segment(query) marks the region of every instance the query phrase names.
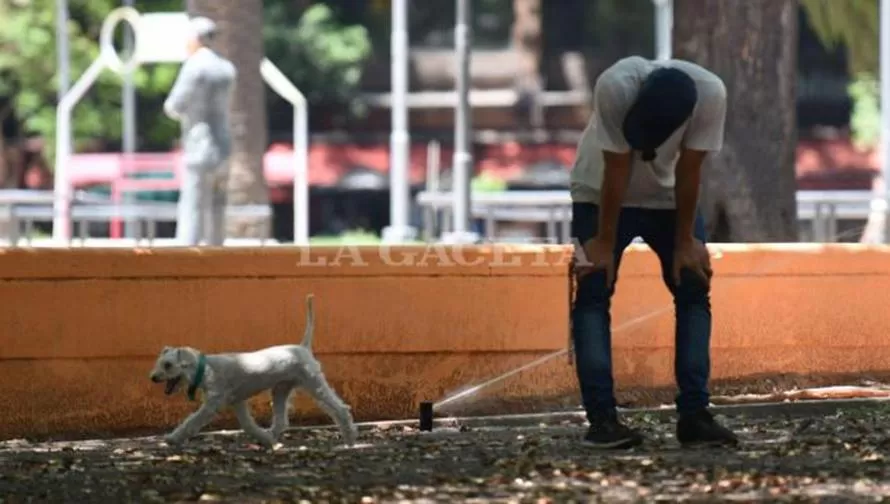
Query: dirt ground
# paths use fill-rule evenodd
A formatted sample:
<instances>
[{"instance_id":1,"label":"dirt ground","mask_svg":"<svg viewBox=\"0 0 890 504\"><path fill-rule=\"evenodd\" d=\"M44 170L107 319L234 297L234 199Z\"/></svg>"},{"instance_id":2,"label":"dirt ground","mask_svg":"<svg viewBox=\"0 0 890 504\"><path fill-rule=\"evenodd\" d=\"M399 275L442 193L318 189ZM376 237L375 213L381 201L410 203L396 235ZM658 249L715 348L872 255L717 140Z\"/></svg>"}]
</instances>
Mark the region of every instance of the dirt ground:
<instances>
[{"instance_id":1,"label":"dirt ground","mask_svg":"<svg viewBox=\"0 0 890 504\"><path fill-rule=\"evenodd\" d=\"M580 420L527 426L447 427L424 434L406 426L364 428L358 447L340 448L336 432L327 428L287 432L282 448L266 452L239 433L206 433L178 449L165 447L157 437L46 443L10 441L0 444L0 503L37 502L185 502L189 501L248 502L621 502L695 500L767 501L890 501L890 471L886 457L890 456L890 406L877 405L820 416L790 416L781 412L765 417L722 417L745 441L740 449L681 450L675 441L671 415L636 412L625 417L648 435L647 445L634 451L599 454L578 443L585 429Z\"/></svg>"}]
</instances>

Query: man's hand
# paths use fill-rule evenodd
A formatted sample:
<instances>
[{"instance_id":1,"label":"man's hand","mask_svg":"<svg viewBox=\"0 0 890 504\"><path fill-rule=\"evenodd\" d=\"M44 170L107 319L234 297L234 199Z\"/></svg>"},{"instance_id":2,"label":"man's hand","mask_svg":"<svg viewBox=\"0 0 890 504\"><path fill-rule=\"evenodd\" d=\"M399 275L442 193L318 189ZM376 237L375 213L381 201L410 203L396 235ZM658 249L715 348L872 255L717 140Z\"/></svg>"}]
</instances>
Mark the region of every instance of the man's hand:
<instances>
[{"instance_id":1,"label":"man's hand","mask_svg":"<svg viewBox=\"0 0 890 504\"><path fill-rule=\"evenodd\" d=\"M706 285L710 285L710 280L713 274L710 263L710 258L709 253L705 245L700 241L696 239L678 241L675 247L673 259L672 272L675 287L681 284L681 271L686 268L699 276Z\"/></svg>"},{"instance_id":2,"label":"man's hand","mask_svg":"<svg viewBox=\"0 0 890 504\"><path fill-rule=\"evenodd\" d=\"M614 243L599 237L594 237L583 244L583 250L586 263L575 265L575 274L579 280L595 271L604 270L606 274L607 288L611 288L614 281L615 272L614 255Z\"/></svg>"}]
</instances>

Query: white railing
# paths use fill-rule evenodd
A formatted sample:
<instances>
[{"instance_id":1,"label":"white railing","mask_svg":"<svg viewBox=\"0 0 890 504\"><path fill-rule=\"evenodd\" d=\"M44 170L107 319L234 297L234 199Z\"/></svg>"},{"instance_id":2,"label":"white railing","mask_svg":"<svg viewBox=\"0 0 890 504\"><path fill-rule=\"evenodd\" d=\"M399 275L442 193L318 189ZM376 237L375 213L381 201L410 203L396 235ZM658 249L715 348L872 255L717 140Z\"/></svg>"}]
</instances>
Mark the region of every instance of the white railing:
<instances>
[{"instance_id":1,"label":"white railing","mask_svg":"<svg viewBox=\"0 0 890 504\"><path fill-rule=\"evenodd\" d=\"M568 191L549 191L509 191L473 194L472 218L484 220L484 234L487 239L496 239L498 222L539 223L546 225L546 238L566 243L570 240L571 199ZM176 204L167 202L150 202L114 204L106 198L79 192L73 195L73 203L69 210L70 220L78 229L78 238L82 242L88 239L87 224L91 222L110 222L115 219L131 219L140 224L137 241L146 238L151 245L156 239L158 222L176 222ZM875 193L868 191L798 191L796 196L798 221L809 223L813 241L830 242L836 240L838 235L838 221L844 220L864 222L868 219ZM52 191L0 190L0 221L8 224L6 242L15 247L23 237L30 244L35 222L52 222L57 216L53 210L54 196ZM447 231L452 203L450 192L426 191L417 194L417 202L427 215L423 224L426 240L434 240L437 234L434 229L438 222L443 222L443 231ZM263 242L271 238L271 210L265 205L228 206L227 216L261 218L266 220L267 228ZM73 243L70 236L66 244Z\"/></svg>"},{"instance_id":2,"label":"white railing","mask_svg":"<svg viewBox=\"0 0 890 504\"><path fill-rule=\"evenodd\" d=\"M72 188L70 179L69 166L72 153L72 110L106 69L118 73L130 71L142 64L164 62L181 62L185 56L184 50L187 39L188 17L185 12L141 13L130 7L121 7L109 12L100 30L100 53L84 73L64 95L57 106L56 121L57 132L54 182L55 192L53 218L53 238L60 243L70 242L73 218L70 213ZM308 107L305 97L273 63L266 58L261 62L260 71L262 77L272 90L291 103L294 108L294 237L298 244L308 244ZM115 27L122 21L128 22L133 28L136 50L133 56L125 62L121 60L112 42Z\"/></svg>"},{"instance_id":3,"label":"white railing","mask_svg":"<svg viewBox=\"0 0 890 504\"><path fill-rule=\"evenodd\" d=\"M570 237L571 199L569 191L548 190L544 191L525 191L481 192L472 194L472 213L474 218L484 220L485 236L489 238L496 236L496 224L501 221L516 222L535 222L547 224L546 237L551 240L558 240L567 243ZM811 222L813 239L820 242L832 241L838 236L837 227L838 220L867 220L875 197L872 191L839 191L798 191L796 195L798 220ZM452 202L451 192L424 191L417 195L417 203L426 210L442 216L443 228L448 229ZM432 228L437 218L426 218L424 225L424 236L431 237L435 234Z\"/></svg>"},{"instance_id":4,"label":"white railing","mask_svg":"<svg viewBox=\"0 0 890 504\"><path fill-rule=\"evenodd\" d=\"M177 204L170 202L145 202L116 204L111 200L81 192L76 192L73 197L73 202L66 210L67 218L78 232L77 236L82 244L89 240L88 224L96 222L110 223L115 220L129 220L137 224L136 244L146 239L149 246L153 245L157 237L158 224L164 222L177 222ZM5 222L8 228L5 238L8 246L17 246L23 237L28 244L33 243L35 222L54 222L58 216L54 207L54 193L50 191L0 190L0 222ZM226 217L231 218L254 218L263 220L265 225L264 236L257 242L262 245L271 240L272 211L268 205L231 205L226 208ZM74 233L70 233L62 243L55 239L53 243L71 246Z\"/></svg>"}]
</instances>

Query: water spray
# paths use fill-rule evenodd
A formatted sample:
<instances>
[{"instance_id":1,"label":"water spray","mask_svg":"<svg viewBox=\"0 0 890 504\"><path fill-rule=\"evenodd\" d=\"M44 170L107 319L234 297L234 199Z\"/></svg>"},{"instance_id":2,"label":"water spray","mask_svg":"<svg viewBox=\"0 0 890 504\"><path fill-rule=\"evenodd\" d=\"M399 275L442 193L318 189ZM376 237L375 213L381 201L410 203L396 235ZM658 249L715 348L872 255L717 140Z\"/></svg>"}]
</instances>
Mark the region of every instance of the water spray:
<instances>
[{"instance_id":1,"label":"water spray","mask_svg":"<svg viewBox=\"0 0 890 504\"><path fill-rule=\"evenodd\" d=\"M433 409L437 409L448 404L473 395L479 391L529 369L549 361L557 357L567 354L571 349L565 348L553 352L521 366L513 369L479 384L432 404ZM658 309L645 313L626 322L613 329L613 334L630 328L660 315L673 309L673 303Z\"/></svg>"},{"instance_id":2,"label":"water spray","mask_svg":"<svg viewBox=\"0 0 890 504\"><path fill-rule=\"evenodd\" d=\"M484 389L488 388L524 371L545 363L553 359L568 354L571 366L572 343L570 338L568 347L543 356L519 367L513 369L433 403L427 402L421 404L421 430L423 430L424 420L424 408L427 408L429 430L432 430L432 419L433 411L437 410L444 406L472 396ZM629 329L653 318L657 317L674 309L673 302L644 313L625 322L612 329L612 334ZM774 267L779 261L775 259L750 272L754 275L759 269L761 273L767 271L770 266ZM851 229L837 235L837 239L861 232L866 226L862 226L855 229ZM712 252L711 257L718 260L723 257L723 252L718 249ZM570 307L573 300L573 283L570 275L569 283L570 287L569 291ZM734 278L720 284L725 287L743 278ZM787 258L785 262L792 260Z\"/></svg>"}]
</instances>

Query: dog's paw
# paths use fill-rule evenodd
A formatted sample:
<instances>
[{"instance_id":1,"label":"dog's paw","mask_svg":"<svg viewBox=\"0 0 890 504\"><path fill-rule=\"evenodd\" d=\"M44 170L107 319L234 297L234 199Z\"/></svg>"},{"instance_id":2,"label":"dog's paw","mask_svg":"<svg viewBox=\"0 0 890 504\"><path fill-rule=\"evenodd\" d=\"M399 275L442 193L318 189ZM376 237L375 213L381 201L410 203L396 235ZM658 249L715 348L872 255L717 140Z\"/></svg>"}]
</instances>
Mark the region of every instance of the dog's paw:
<instances>
[{"instance_id":1,"label":"dog's paw","mask_svg":"<svg viewBox=\"0 0 890 504\"><path fill-rule=\"evenodd\" d=\"M164 435L163 442L167 445L173 447L179 446L183 444L184 440L180 437L172 434Z\"/></svg>"},{"instance_id":2,"label":"dog's paw","mask_svg":"<svg viewBox=\"0 0 890 504\"><path fill-rule=\"evenodd\" d=\"M275 445L279 444L277 437L274 436L270 430L260 430L259 432L253 433L252 439L263 449L270 450L274 449Z\"/></svg>"}]
</instances>

